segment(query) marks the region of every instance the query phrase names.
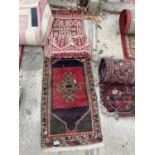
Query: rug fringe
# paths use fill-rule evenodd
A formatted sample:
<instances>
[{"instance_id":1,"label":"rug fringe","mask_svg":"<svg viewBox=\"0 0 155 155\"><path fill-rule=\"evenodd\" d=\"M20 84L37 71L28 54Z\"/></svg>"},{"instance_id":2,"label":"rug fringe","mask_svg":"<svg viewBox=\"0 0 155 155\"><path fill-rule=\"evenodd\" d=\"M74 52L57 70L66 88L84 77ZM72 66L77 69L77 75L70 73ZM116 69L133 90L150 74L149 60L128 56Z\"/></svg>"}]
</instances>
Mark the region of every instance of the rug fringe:
<instances>
[{"instance_id":1,"label":"rug fringe","mask_svg":"<svg viewBox=\"0 0 155 155\"><path fill-rule=\"evenodd\" d=\"M56 152L60 152L64 151L62 152L71 151L85 151L93 149L98 149L96 148L104 147L104 146L103 142L99 142L101 143L86 145L79 146L75 146L61 147L57 148L59 147L47 148L44 149L43 147L42 150L45 152L54 152L52 153Z\"/></svg>"}]
</instances>

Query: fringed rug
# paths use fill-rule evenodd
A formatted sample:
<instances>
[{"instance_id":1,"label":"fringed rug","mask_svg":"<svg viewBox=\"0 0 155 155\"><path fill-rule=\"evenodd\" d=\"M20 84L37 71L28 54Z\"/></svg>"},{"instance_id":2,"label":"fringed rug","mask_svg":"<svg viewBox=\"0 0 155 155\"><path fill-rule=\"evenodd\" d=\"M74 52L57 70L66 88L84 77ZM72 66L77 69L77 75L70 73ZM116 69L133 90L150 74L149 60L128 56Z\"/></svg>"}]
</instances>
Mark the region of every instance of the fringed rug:
<instances>
[{"instance_id":1,"label":"fringed rug","mask_svg":"<svg viewBox=\"0 0 155 155\"><path fill-rule=\"evenodd\" d=\"M54 17L53 25L52 26L50 36L48 42L45 46L44 50L45 52L45 56L51 58L74 57L87 57L91 55L91 48L90 43L87 38L85 31L84 22L83 12L80 10L53 10L52 13Z\"/></svg>"},{"instance_id":2,"label":"fringed rug","mask_svg":"<svg viewBox=\"0 0 155 155\"><path fill-rule=\"evenodd\" d=\"M75 59L71 58L61 59L53 59L45 58L44 61L43 77L42 100L42 147L51 147L58 146L56 147L73 146L89 144L93 144L102 141L102 137L99 117L98 106L93 79L93 73L92 75L90 60L88 59Z\"/></svg>"},{"instance_id":3,"label":"fringed rug","mask_svg":"<svg viewBox=\"0 0 155 155\"><path fill-rule=\"evenodd\" d=\"M129 59L134 60L135 58L135 15L134 10L123 10L121 13L119 21L120 27L121 39L122 43L122 47L125 59Z\"/></svg>"},{"instance_id":4,"label":"fringed rug","mask_svg":"<svg viewBox=\"0 0 155 155\"><path fill-rule=\"evenodd\" d=\"M120 116L134 116L135 112L135 78L134 80L135 75L134 62L130 60L126 61L122 60L104 59L102 59L101 62L99 70L100 74L100 83L102 103L106 108L108 112L114 112L118 114Z\"/></svg>"}]
</instances>

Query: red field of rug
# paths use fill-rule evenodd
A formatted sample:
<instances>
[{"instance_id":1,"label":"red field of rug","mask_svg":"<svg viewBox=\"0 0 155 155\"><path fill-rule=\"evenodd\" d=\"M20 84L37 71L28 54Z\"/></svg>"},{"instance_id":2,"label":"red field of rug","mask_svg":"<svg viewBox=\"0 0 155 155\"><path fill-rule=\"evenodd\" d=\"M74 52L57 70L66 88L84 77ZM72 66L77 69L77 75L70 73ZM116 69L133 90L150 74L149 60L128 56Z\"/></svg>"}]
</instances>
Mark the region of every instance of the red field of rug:
<instances>
[{"instance_id":1,"label":"red field of rug","mask_svg":"<svg viewBox=\"0 0 155 155\"><path fill-rule=\"evenodd\" d=\"M102 137L99 118L98 106L93 79L93 73L92 75L90 60L88 59L75 59L71 58L61 59L53 59L45 58L44 63L43 83L42 96L42 147L67 146L71 146L89 144L100 142L102 141Z\"/></svg>"},{"instance_id":2,"label":"red field of rug","mask_svg":"<svg viewBox=\"0 0 155 155\"><path fill-rule=\"evenodd\" d=\"M44 52L45 50L45 56L50 58L73 57L87 57L91 55L91 47L87 37L85 33L84 21L83 12L80 10L53 10L52 12L54 19L53 24L51 29L51 33L47 44L45 46Z\"/></svg>"}]
</instances>

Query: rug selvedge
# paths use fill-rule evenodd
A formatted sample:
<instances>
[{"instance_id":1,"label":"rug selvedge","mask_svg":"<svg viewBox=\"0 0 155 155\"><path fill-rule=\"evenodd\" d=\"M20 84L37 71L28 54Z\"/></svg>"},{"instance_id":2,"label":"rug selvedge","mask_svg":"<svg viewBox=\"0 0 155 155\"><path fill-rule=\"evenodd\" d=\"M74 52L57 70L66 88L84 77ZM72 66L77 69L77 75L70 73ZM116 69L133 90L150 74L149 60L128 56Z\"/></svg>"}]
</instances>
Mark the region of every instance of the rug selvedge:
<instances>
[{"instance_id":1,"label":"rug selvedge","mask_svg":"<svg viewBox=\"0 0 155 155\"><path fill-rule=\"evenodd\" d=\"M44 63L43 78L42 99L42 147L53 147L55 141L56 141L60 142L58 146L71 146L96 143L102 141L102 137L100 123L99 119L98 106L96 94L93 79L93 73L92 75L90 60L88 59L76 59L79 61L83 63L85 79L87 98L88 106L84 105L83 107L72 107L73 113L74 111L76 112L80 110L80 112L78 115L77 119L75 124L75 129L73 124L69 126L71 130L63 130L68 127L67 126L67 122L62 119L65 119L62 114L62 113L66 114L67 109L60 109L59 111L59 107L51 111L51 101L50 97L51 89L50 91L51 76L49 76L51 70L49 65L60 60L58 59L53 59L45 58ZM53 127L53 133L51 133L51 126L52 122L51 119L56 121L57 123L57 127L59 126L60 131L56 130ZM90 122L91 120L91 124L90 126ZM87 126L84 125L87 124ZM59 132L61 133L56 133Z\"/></svg>"}]
</instances>

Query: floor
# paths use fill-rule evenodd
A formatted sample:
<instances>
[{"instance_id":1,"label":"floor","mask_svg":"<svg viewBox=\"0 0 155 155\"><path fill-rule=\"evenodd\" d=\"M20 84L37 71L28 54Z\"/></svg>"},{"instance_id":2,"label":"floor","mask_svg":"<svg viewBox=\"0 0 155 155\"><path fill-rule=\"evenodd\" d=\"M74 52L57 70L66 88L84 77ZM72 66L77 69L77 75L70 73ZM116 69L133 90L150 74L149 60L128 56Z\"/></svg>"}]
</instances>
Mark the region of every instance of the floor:
<instances>
[{"instance_id":1,"label":"floor","mask_svg":"<svg viewBox=\"0 0 155 155\"><path fill-rule=\"evenodd\" d=\"M20 137L19 141L20 147L20 155L83 155L134 155L135 149L135 118L119 118L112 115L110 116L102 106L101 122L103 133L103 142L104 146L99 148L85 151L74 151L60 152L54 153L49 150L42 150L40 144L40 130L41 104L41 98L42 76L43 52L41 47L35 47L25 46L24 51L23 60L20 71L20 85L23 89L22 94L20 100L20 114L19 112L20 122L19 126L20 132ZM96 26L96 23L92 21L86 21L87 34L92 41L93 49L92 65L95 81L98 102L100 102L99 90L98 83L98 65L101 57L110 57L123 58L121 43L118 26L118 15L106 13L103 13L97 18L101 26Z\"/></svg>"}]
</instances>

